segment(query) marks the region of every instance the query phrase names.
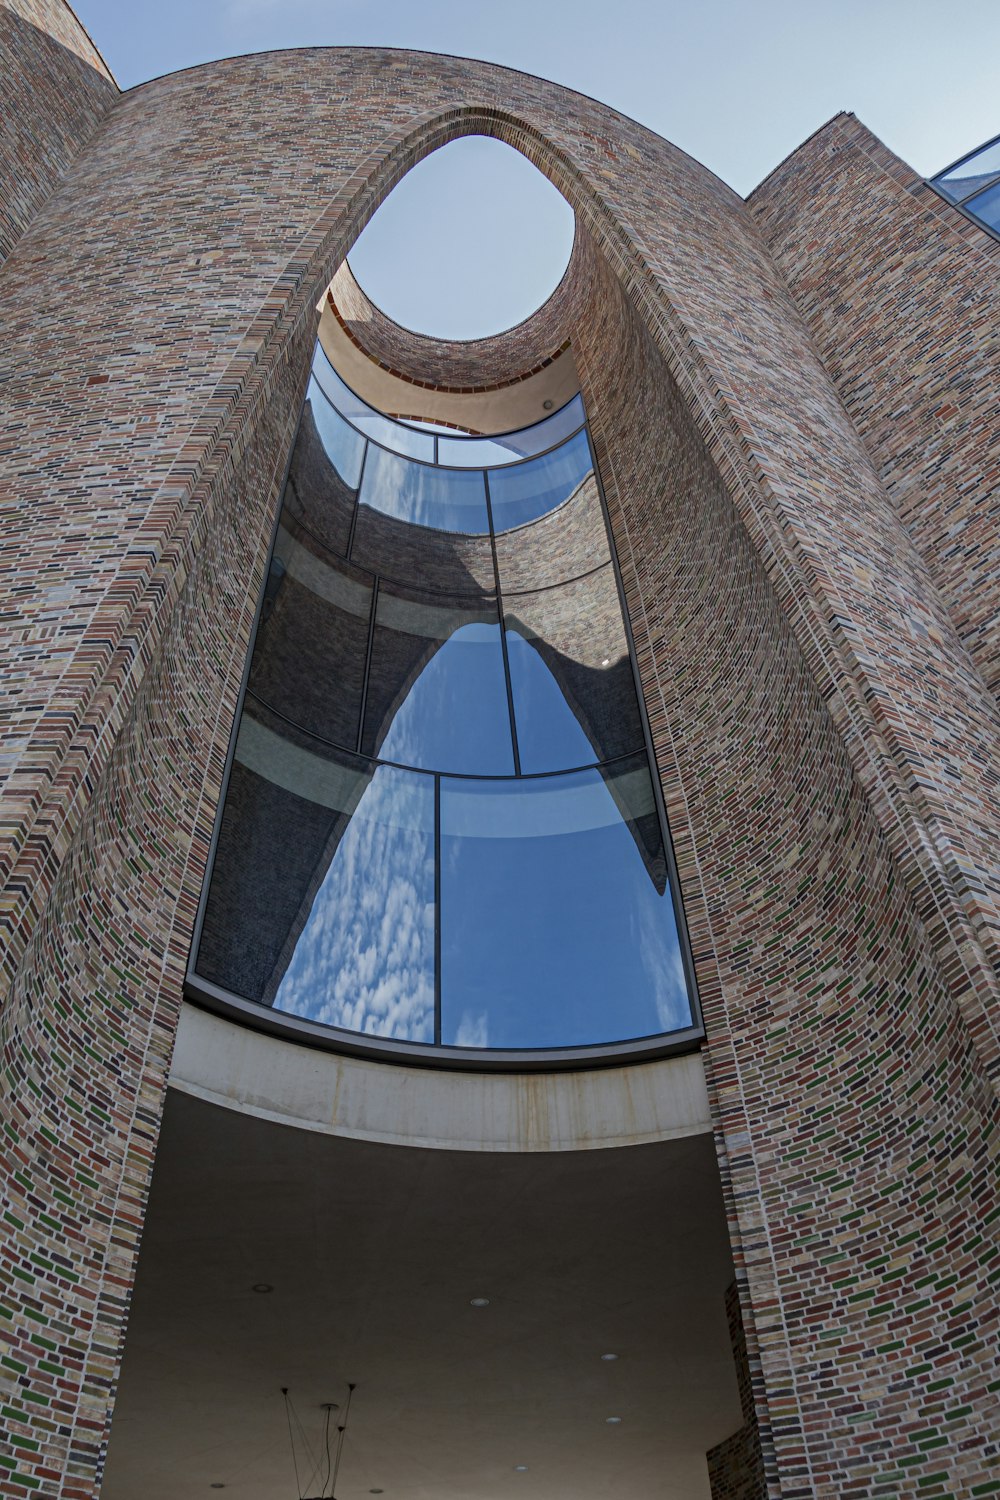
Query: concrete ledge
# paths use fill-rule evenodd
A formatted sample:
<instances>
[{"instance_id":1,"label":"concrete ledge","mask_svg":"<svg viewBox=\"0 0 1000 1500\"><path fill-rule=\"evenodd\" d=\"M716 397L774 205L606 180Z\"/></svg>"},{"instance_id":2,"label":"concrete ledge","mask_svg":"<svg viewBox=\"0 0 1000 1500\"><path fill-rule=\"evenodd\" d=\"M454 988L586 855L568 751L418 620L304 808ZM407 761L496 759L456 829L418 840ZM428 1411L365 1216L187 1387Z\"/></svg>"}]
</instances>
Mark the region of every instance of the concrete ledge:
<instances>
[{"instance_id":1,"label":"concrete ledge","mask_svg":"<svg viewBox=\"0 0 1000 1500\"><path fill-rule=\"evenodd\" d=\"M630 1065L573 1072L523 1074L458 1072L397 1066L304 1047L253 1030L184 1003L170 1075L170 1086L201 1099L271 1121L327 1134L377 1142L466 1151L509 1152L577 1151L639 1144L710 1132L712 1127L702 1062L698 1053Z\"/></svg>"}]
</instances>

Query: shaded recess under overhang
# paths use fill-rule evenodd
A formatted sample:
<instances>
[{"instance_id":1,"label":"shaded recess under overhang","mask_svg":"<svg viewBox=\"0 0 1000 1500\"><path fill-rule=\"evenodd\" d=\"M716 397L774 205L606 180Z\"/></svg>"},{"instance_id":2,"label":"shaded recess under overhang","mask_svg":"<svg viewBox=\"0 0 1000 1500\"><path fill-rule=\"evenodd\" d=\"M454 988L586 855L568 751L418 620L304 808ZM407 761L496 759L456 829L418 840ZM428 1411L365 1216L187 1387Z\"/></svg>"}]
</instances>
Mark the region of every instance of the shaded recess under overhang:
<instances>
[{"instance_id":1,"label":"shaded recess under overhang","mask_svg":"<svg viewBox=\"0 0 1000 1500\"><path fill-rule=\"evenodd\" d=\"M157 1157L102 1500L195 1500L216 1483L243 1500L293 1500L297 1493L280 1387L288 1386L316 1459L320 1456L324 1401L346 1402L348 1381L357 1383L336 1496L356 1500L379 1490L392 1500L698 1500L709 1495L705 1452L740 1426L741 1415L723 1301L733 1272L716 1161L694 1057L548 1079L440 1074L315 1053L190 1011L184 1019ZM579 1087L590 1136L573 1137L581 1117L552 1103ZM229 1047L232 1055L213 1086L217 1104L196 1096ZM320 1478L306 1461L301 1494L320 1494ZM382 1113L382 1134L362 1126ZM306 1130L283 1124L298 1110Z\"/></svg>"}]
</instances>

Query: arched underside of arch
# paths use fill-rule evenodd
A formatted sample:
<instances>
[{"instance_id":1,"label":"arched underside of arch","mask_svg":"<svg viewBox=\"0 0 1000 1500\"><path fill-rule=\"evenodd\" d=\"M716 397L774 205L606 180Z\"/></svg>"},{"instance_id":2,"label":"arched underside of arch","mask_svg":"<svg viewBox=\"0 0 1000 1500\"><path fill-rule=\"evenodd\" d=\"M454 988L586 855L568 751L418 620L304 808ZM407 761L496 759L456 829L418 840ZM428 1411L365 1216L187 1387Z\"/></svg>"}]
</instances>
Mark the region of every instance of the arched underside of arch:
<instances>
[{"instance_id":1,"label":"arched underside of arch","mask_svg":"<svg viewBox=\"0 0 1000 1500\"><path fill-rule=\"evenodd\" d=\"M317 302L370 214L416 160L463 133L491 134L524 152L569 199L591 260L569 334L595 434L677 855L708 1034L705 1059L772 1495L834 1492L852 1477L910 1488L941 1464L911 1436L935 1412L934 1380L953 1382L955 1489L984 1473L991 1434L988 1270L972 1250L989 1224L996 1095L994 816L989 794L996 716L920 560L906 539L739 199L685 155L611 110L536 79L454 59L362 50L266 54L176 74L125 95L3 268L10 312L1 361L19 370L17 406L8 420L20 511L7 543L24 605L5 647L23 731L7 794L8 993L2 1019L15 1217L13 1358L42 1400L20 1410L40 1446L26 1462L33 1477L61 1474L63 1495L89 1496L100 1475L132 1273L195 913L257 590L315 336ZM898 1336L894 1313L946 1274L943 1244L968 1312L951 1316L945 1291ZM39 1362L38 1318L69 1357L57 1376ZM968 747L959 773L923 749L945 733ZM926 1192L925 1162L953 1163ZM851 1452L827 1437L850 1429Z\"/></svg>"}]
</instances>

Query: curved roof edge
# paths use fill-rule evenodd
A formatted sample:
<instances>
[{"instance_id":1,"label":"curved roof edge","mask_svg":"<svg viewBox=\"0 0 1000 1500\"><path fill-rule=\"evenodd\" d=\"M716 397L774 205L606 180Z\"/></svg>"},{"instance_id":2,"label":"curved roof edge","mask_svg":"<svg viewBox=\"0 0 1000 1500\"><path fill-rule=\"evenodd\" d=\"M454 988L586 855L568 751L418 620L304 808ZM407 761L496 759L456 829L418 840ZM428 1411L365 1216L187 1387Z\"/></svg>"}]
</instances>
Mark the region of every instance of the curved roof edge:
<instances>
[{"instance_id":1,"label":"curved roof edge","mask_svg":"<svg viewBox=\"0 0 1000 1500\"><path fill-rule=\"evenodd\" d=\"M585 1071L542 1073L476 1073L408 1067L304 1047L224 1019L186 1002L182 1009L169 1082L174 1088L220 1106L309 1131L387 1144L478 1152L561 1152L622 1147L710 1132L712 1124L703 1064L699 1052Z\"/></svg>"}]
</instances>

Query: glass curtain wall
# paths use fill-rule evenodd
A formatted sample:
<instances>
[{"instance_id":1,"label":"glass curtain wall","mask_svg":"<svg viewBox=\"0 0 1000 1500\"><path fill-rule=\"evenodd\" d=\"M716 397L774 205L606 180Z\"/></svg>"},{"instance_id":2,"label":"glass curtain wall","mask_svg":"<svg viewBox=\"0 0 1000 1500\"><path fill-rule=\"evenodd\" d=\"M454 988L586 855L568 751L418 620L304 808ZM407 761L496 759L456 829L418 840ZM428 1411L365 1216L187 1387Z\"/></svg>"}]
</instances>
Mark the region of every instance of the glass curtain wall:
<instances>
[{"instance_id":1,"label":"glass curtain wall","mask_svg":"<svg viewBox=\"0 0 1000 1500\"><path fill-rule=\"evenodd\" d=\"M940 194L995 234L1000 235L1000 136L978 149L931 180L932 185Z\"/></svg>"},{"instance_id":2,"label":"glass curtain wall","mask_svg":"<svg viewBox=\"0 0 1000 1500\"><path fill-rule=\"evenodd\" d=\"M494 438L447 437L395 422L360 402L318 349L276 535L189 976L190 989L204 998L232 996L339 1030L443 1048L519 1050L596 1047L693 1030L695 1018L662 820L651 771L609 542L580 397L532 428Z\"/></svg>"}]
</instances>

